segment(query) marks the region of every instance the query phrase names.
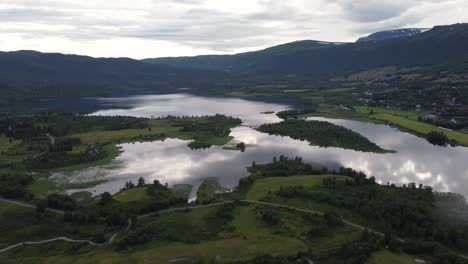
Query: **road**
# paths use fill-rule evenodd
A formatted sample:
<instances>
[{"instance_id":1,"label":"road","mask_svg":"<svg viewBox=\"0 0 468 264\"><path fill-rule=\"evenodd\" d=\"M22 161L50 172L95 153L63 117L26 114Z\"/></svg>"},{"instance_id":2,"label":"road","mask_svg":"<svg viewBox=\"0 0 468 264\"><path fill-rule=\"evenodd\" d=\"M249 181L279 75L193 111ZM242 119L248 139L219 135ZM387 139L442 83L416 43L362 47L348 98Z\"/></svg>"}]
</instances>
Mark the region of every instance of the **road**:
<instances>
[{"instance_id":1,"label":"road","mask_svg":"<svg viewBox=\"0 0 468 264\"><path fill-rule=\"evenodd\" d=\"M55 145L56 139L55 141L55 137L48 133L44 134L49 138L50 142L51 145Z\"/></svg>"},{"instance_id":2,"label":"road","mask_svg":"<svg viewBox=\"0 0 468 264\"><path fill-rule=\"evenodd\" d=\"M19 201L7 199L0 197L0 201L16 205L29 208L36 209L36 206L32 204L27 203ZM66 213L65 212L61 210L58 210L50 208L46 208L47 211L62 215Z\"/></svg>"}]
</instances>

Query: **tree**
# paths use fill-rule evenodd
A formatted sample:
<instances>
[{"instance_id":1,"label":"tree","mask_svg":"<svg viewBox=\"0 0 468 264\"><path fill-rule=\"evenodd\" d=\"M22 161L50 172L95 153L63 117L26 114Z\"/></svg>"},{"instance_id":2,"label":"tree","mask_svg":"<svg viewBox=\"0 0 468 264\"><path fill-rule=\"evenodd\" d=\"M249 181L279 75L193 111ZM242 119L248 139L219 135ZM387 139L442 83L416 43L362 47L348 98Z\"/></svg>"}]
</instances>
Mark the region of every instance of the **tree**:
<instances>
[{"instance_id":1,"label":"tree","mask_svg":"<svg viewBox=\"0 0 468 264\"><path fill-rule=\"evenodd\" d=\"M130 181L129 181L127 182L126 183L124 189L131 189L135 187L134 183Z\"/></svg>"},{"instance_id":2,"label":"tree","mask_svg":"<svg viewBox=\"0 0 468 264\"><path fill-rule=\"evenodd\" d=\"M334 227L338 226L342 224L342 221L339 215L332 211L333 212L329 212L325 213L324 217L326 221L328 226L330 227Z\"/></svg>"},{"instance_id":3,"label":"tree","mask_svg":"<svg viewBox=\"0 0 468 264\"><path fill-rule=\"evenodd\" d=\"M139 187L143 187L145 185L145 181L143 177L141 177L138 179L138 183L137 186Z\"/></svg>"},{"instance_id":4,"label":"tree","mask_svg":"<svg viewBox=\"0 0 468 264\"><path fill-rule=\"evenodd\" d=\"M449 144L449 140L445 134L441 132L431 131L432 132L428 133L426 137L427 141L434 145L443 146L445 147L446 146Z\"/></svg>"},{"instance_id":5,"label":"tree","mask_svg":"<svg viewBox=\"0 0 468 264\"><path fill-rule=\"evenodd\" d=\"M113 199L111 194L107 192L104 192L101 196L100 203L101 205L105 205L111 202Z\"/></svg>"},{"instance_id":6,"label":"tree","mask_svg":"<svg viewBox=\"0 0 468 264\"><path fill-rule=\"evenodd\" d=\"M36 203L36 212L35 216L37 221L39 221L44 217L46 210L46 202L43 200L41 200Z\"/></svg>"}]
</instances>

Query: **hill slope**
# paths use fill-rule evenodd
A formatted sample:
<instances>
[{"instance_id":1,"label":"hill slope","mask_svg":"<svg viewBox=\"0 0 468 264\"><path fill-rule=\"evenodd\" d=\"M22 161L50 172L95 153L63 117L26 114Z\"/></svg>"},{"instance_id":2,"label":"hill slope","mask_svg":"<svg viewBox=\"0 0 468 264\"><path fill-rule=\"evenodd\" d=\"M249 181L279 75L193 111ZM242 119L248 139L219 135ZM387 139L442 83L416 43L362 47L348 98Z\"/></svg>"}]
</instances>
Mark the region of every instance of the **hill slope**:
<instances>
[{"instance_id":1,"label":"hill slope","mask_svg":"<svg viewBox=\"0 0 468 264\"><path fill-rule=\"evenodd\" d=\"M425 32L426 31L430 29L420 28L408 28L406 29L402 29L390 30L378 32L371 34L368 36L359 38L356 42L363 42L378 41L408 37Z\"/></svg>"},{"instance_id":2,"label":"hill slope","mask_svg":"<svg viewBox=\"0 0 468 264\"><path fill-rule=\"evenodd\" d=\"M95 58L83 56L58 54L59 53L43 53L32 51L19 51L15 52L0 52L0 94L3 99L10 98L21 98L68 97L73 96L114 95L120 93L137 93L142 90L156 91L168 88L192 86L202 86L209 82L208 80L217 76L216 72L193 69L179 69L164 65L152 65L136 60L125 58Z\"/></svg>"},{"instance_id":3,"label":"hill slope","mask_svg":"<svg viewBox=\"0 0 468 264\"><path fill-rule=\"evenodd\" d=\"M362 71L374 68L389 66L416 66L455 65L465 67L468 56L468 24L455 24L457 25L435 27L431 30L409 37L376 42L342 43L331 43L315 41L299 41L278 46L259 51L226 56L206 56L171 58L147 59L143 61L153 64L168 65L177 67L218 70L230 73L232 77L255 80L286 80L321 79L342 74Z\"/></svg>"}]
</instances>

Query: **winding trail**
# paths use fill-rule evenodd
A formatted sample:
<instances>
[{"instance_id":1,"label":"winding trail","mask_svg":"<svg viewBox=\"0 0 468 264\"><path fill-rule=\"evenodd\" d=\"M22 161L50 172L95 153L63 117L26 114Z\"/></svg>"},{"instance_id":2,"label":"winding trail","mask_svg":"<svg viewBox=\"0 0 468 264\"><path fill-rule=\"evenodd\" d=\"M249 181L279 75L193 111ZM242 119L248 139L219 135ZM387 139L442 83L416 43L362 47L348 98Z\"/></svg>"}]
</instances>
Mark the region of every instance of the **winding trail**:
<instances>
[{"instance_id":1,"label":"winding trail","mask_svg":"<svg viewBox=\"0 0 468 264\"><path fill-rule=\"evenodd\" d=\"M86 243L90 245L99 247L108 245L112 243L120 233L130 230L132 226L132 222L129 218L127 229L114 233L106 243L96 243L90 240L77 240L66 237L58 237L41 241L28 241L16 244L0 250L0 254L5 252L21 246L32 245L39 245L59 241L74 243ZM234 203L236 201L224 201L222 202L214 203L210 204L166 209L143 215L137 216L137 219L141 219L149 217L173 212L177 212L189 210L206 208L217 207L222 205ZM256 200L239 200L240 202L287 209L317 216L324 216L323 212L311 209L304 209L281 204L267 202ZM342 222L347 225L362 230L367 230L372 233L379 236L384 236L384 234L380 232L358 224L348 220L341 218ZM29 208L37 208L33 205L18 201L5 199L0 197L0 201L1 201ZM48 211L63 215L64 211L47 208ZM453 253L466 260L468 260L468 256L463 255L452 251ZM395 239L401 242L405 242L403 238L396 237Z\"/></svg>"},{"instance_id":2,"label":"winding trail","mask_svg":"<svg viewBox=\"0 0 468 264\"><path fill-rule=\"evenodd\" d=\"M19 243L0 250L0 254L10 250L14 249L18 247L30 245L39 245L53 242L62 241L72 243L77 243L81 244L85 243L92 246L96 246L99 247L108 245L112 243L120 233L126 231L130 229L132 225L132 222L129 218L128 223L128 225L126 229L115 233L111 236L107 242L101 243L96 243L90 240L79 240L66 237L58 237L46 240L38 241L28 241Z\"/></svg>"},{"instance_id":3,"label":"winding trail","mask_svg":"<svg viewBox=\"0 0 468 264\"><path fill-rule=\"evenodd\" d=\"M0 201L3 202L12 204L16 205L33 209L36 209L36 207L35 205L20 201L7 199L0 197ZM47 211L58 214L64 215L65 213L64 211L50 208L46 208Z\"/></svg>"}]
</instances>

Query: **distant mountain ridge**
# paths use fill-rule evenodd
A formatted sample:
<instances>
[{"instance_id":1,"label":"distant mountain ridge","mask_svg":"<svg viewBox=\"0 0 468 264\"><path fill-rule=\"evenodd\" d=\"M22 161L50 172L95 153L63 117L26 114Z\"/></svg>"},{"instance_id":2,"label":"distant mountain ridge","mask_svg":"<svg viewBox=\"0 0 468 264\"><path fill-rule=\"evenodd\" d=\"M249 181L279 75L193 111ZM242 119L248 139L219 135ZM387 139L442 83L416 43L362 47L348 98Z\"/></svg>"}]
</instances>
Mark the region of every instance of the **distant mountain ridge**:
<instances>
[{"instance_id":1,"label":"distant mountain ridge","mask_svg":"<svg viewBox=\"0 0 468 264\"><path fill-rule=\"evenodd\" d=\"M309 40L292 42L258 51L231 55L224 55L146 59L145 62L153 64L168 65L175 67L222 71L230 75L234 79L257 81L291 81L321 79L326 79L333 76L368 70L373 68L391 66L430 66L441 65L451 70L456 66L465 65L468 60L468 24L456 24L448 26L438 26L425 32L408 37L394 39L390 41L365 42L337 44L321 44L327 42L313 41Z\"/></svg>"},{"instance_id":2,"label":"distant mountain ridge","mask_svg":"<svg viewBox=\"0 0 468 264\"><path fill-rule=\"evenodd\" d=\"M182 69L164 65L153 65L129 58L95 58L86 56L70 55L55 53L43 53L35 51L22 50L14 52L0 52L0 104L4 101L13 100L12 98L30 98L55 97L114 95L119 93L133 94L143 90L156 92L163 89L192 86L205 86L208 79L220 77L217 72L194 69Z\"/></svg>"},{"instance_id":3,"label":"distant mountain ridge","mask_svg":"<svg viewBox=\"0 0 468 264\"><path fill-rule=\"evenodd\" d=\"M85 56L44 53L33 51L0 52L0 106L6 102L27 98L52 98L78 96L113 96L119 94L156 93L162 90L183 87L188 87L200 90L223 88L252 87L261 84L272 84L285 83L292 84L311 83L317 81L327 81L333 78L347 76L351 74L389 66L406 67L416 67L420 69L430 69L434 72L446 72L464 74L468 71L468 24L456 24L447 26L437 26L430 30L407 37L389 40L351 43L339 43L309 40L291 42L262 50L232 55L209 55L190 57L179 57L138 60L126 58L94 58Z\"/></svg>"},{"instance_id":4,"label":"distant mountain ridge","mask_svg":"<svg viewBox=\"0 0 468 264\"><path fill-rule=\"evenodd\" d=\"M369 36L359 38L356 42L363 42L380 41L384 40L401 38L408 37L425 32L426 31L431 30L427 28L403 28L405 29L400 29L390 30L378 32L368 35Z\"/></svg>"}]
</instances>

